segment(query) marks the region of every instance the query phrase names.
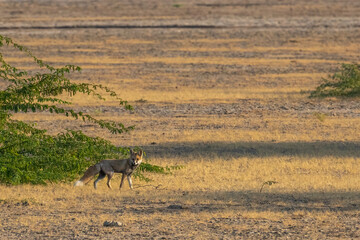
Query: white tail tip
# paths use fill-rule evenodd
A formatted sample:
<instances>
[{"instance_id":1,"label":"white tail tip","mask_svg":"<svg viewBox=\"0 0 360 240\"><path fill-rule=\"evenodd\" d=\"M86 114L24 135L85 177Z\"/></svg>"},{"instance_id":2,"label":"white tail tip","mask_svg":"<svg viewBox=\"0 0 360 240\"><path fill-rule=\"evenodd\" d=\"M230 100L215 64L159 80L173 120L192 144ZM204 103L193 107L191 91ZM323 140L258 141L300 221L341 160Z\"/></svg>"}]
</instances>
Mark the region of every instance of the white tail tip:
<instances>
[{"instance_id":1,"label":"white tail tip","mask_svg":"<svg viewBox=\"0 0 360 240\"><path fill-rule=\"evenodd\" d=\"M81 181L79 180L75 182L74 185L75 186L84 186L84 183Z\"/></svg>"}]
</instances>

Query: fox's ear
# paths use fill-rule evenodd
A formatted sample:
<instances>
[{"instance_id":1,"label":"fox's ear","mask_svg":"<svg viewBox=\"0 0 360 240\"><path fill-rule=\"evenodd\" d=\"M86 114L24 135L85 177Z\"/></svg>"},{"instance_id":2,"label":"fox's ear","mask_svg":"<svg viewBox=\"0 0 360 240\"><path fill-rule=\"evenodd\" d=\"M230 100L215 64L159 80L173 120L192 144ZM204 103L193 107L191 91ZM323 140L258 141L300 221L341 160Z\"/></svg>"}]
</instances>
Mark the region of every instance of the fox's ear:
<instances>
[{"instance_id":1,"label":"fox's ear","mask_svg":"<svg viewBox=\"0 0 360 240\"><path fill-rule=\"evenodd\" d=\"M138 154L141 156L143 156L143 151L141 150L139 150Z\"/></svg>"}]
</instances>

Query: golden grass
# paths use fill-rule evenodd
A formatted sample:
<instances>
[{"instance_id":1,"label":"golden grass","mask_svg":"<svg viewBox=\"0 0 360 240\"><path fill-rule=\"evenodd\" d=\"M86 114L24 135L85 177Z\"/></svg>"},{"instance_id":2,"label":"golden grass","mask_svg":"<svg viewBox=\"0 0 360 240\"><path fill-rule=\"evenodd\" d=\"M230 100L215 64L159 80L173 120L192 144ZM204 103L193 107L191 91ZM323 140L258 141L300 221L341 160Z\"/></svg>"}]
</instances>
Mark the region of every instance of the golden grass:
<instances>
[{"instance_id":1,"label":"golden grass","mask_svg":"<svg viewBox=\"0 0 360 240\"><path fill-rule=\"evenodd\" d=\"M40 38L42 39L37 39L37 41L32 41L35 39L30 39L30 41L27 41L23 44L29 47L41 46L45 44L48 46L58 46L60 45L64 47L63 51L71 51L72 47L77 46L96 47L100 47L97 49L92 48L87 52L97 51L101 51L105 49L109 49L110 47L105 45L108 44L113 44L111 45L120 44L128 45L137 44L152 44L157 43L154 41L138 39L122 39L110 38L103 42L99 42L95 40L91 41L87 40L82 40L78 42L74 42L73 40L60 39L44 38ZM80 49L83 50L87 50L85 49Z\"/></svg>"},{"instance_id":2,"label":"golden grass","mask_svg":"<svg viewBox=\"0 0 360 240\"><path fill-rule=\"evenodd\" d=\"M75 57L45 57L41 59L47 62L65 63L80 64L128 64L151 63L178 64L216 64L231 65L235 64L242 65L265 65L280 66L291 64L295 62L301 64L329 63L338 63L338 60L316 59L297 59L289 58L285 59L271 58L238 58L216 57L151 57L153 56L145 57L117 58L112 58L107 56L92 58L85 56L78 55ZM17 63L20 59L16 58L9 57L5 59L12 63ZM20 61L23 63L23 60Z\"/></svg>"},{"instance_id":3,"label":"golden grass","mask_svg":"<svg viewBox=\"0 0 360 240\"><path fill-rule=\"evenodd\" d=\"M197 52L249 52L253 53L272 52L282 52L289 57L294 55L289 54L289 51L293 51L305 53L338 53L342 55L352 56L356 56L356 54L359 50L359 46L356 44L350 44L352 45L338 46L340 45L328 46L321 45L319 46L292 46L270 47L262 47L258 46L252 47L235 47L231 46L227 47L220 46L220 47L209 46L201 47L185 47L168 49L172 51ZM221 42L226 42L225 40ZM283 57L285 55L280 55Z\"/></svg>"},{"instance_id":4,"label":"golden grass","mask_svg":"<svg viewBox=\"0 0 360 240\"><path fill-rule=\"evenodd\" d=\"M232 43L247 42L250 40L243 38L223 38L219 39L207 38L197 38L195 39L189 39L187 40L191 43L200 43L214 44ZM175 39L171 41L177 42L181 44L184 44L184 40Z\"/></svg>"},{"instance_id":5,"label":"golden grass","mask_svg":"<svg viewBox=\"0 0 360 240\"><path fill-rule=\"evenodd\" d=\"M225 160L221 157L211 156L189 156L186 160L181 158L174 162L183 164L185 168L175 171L171 176L152 176L155 185L159 184L166 189L170 190L187 191L223 191L227 192L238 191L250 191L258 192L265 181L275 181L279 183L269 186L264 186L263 192L272 193L339 192L358 192L360 188L358 184L358 176L360 172L360 167L355 157L348 157L340 158L328 156L321 157L311 156L298 157L288 156L274 156L254 157L244 157ZM151 163L160 164L164 164L167 159L153 159Z\"/></svg>"},{"instance_id":6,"label":"golden grass","mask_svg":"<svg viewBox=\"0 0 360 240\"><path fill-rule=\"evenodd\" d=\"M195 102L202 103L217 102L224 103L229 102L233 102L240 99L253 99L255 98L260 99L283 98L287 98L295 94L299 94L301 90L294 88L282 88L278 89L258 88L226 88L202 89L202 90L186 87L182 87L165 92L157 90L142 90L138 95L131 94L131 88L123 94L123 98L133 102L137 100L142 99L146 100L150 102L167 102L184 103Z\"/></svg>"}]
</instances>

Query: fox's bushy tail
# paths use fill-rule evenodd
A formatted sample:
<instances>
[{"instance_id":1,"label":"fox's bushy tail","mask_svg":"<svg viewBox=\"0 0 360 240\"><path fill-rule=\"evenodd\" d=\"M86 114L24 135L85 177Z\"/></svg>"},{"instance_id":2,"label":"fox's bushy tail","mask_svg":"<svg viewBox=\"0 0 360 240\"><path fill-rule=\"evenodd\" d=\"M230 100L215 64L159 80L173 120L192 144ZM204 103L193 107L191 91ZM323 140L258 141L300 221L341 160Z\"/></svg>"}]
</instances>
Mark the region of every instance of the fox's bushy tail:
<instances>
[{"instance_id":1,"label":"fox's bushy tail","mask_svg":"<svg viewBox=\"0 0 360 240\"><path fill-rule=\"evenodd\" d=\"M99 173L101 169L100 165L98 164L94 164L96 165L91 166L86 170L84 174L80 179L74 183L74 186L82 186L90 181L92 177Z\"/></svg>"}]
</instances>

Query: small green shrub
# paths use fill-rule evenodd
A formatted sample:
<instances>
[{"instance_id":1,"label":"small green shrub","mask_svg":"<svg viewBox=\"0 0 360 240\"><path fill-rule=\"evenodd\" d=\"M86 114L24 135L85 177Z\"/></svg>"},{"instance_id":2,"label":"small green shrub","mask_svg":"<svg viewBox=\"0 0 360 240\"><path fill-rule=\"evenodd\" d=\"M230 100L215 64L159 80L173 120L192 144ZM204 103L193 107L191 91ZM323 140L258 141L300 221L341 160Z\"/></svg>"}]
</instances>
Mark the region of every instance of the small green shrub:
<instances>
[{"instance_id":1,"label":"small green shrub","mask_svg":"<svg viewBox=\"0 0 360 240\"><path fill-rule=\"evenodd\" d=\"M322 113L318 112L314 112L313 115L313 116L321 122L325 122L327 115L327 114Z\"/></svg>"},{"instance_id":2,"label":"small green shrub","mask_svg":"<svg viewBox=\"0 0 360 240\"><path fill-rule=\"evenodd\" d=\"M21 111L25 113L46 111L53 114L60 114L80 120L94 123L114 134L119 134L132 130L133 126L126 127L122 123L97 119L91 115L75 111L69 107L71 103L60 98L62 93L66 93L72 96L76 94L88 94L104 100L99 91L107 92L110 96L118 100L119 105L129 110L133 109L127 102L118 97L116 93L105 86L92 84L74 83L67 78L67 74L81 70L79 66L67 65L61 68L55 68L38 59L26 48L15 43L10 38L0 35L0 48L5 46L15 48L34 60L44 73L36 73L31 75L7 63L0 51L0 81L6 86L4 90L0 90L0 183L13 185L26 183L37 184L45 184L49 182L67 182L76 178L84 172L86 168L103 159L110 158L122 158L129 154L129 149L115 146L108 141L98 137L88 137L80 131L65 130L56 136L46 135L46 130L36 129L33 124L11 119L13 114ZM142 179L146 179L142 173L146 171L160 173L168 173L170 168L153 165L146 163L135 174Z\"/></svg>"},{"instance_id":3,"label":"small green shrub","mask_svg":"<svg viewBox=\"0 0 360 240\"><path fill-rule=\"evenodd\" d=\"M311 92L310 96L311 98L318 97L355 97L360 96L360 65L355 63L351 64L347 64L343 63L340 68L339 71L332 75L330 75L328 79L323 78L323 83L315 89L317 90Z\"/></svg>"}]
</instances>

